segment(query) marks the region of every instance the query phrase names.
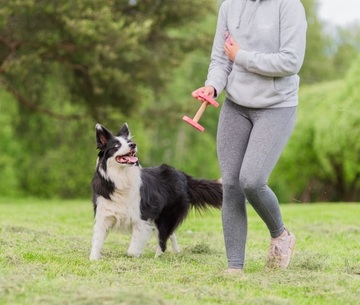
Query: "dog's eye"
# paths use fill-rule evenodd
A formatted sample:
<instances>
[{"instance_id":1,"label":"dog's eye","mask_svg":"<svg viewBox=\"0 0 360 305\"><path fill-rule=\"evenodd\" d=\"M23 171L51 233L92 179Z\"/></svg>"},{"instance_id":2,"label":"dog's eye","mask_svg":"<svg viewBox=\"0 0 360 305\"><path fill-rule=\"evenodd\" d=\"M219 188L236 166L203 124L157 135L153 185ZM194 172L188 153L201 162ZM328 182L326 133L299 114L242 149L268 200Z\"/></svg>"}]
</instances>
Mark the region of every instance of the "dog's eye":
<instances>
[{"instance_id":1,"label":"dog's eye","mask_svg":"<svg viewBox=\"0 0 360 305\"><path fill-rule=\"evenodd\" d=\"M118 148L121 146L118 142L118 144L114 144L116 145L113 147Z\"/></svg>"}]
</instances>

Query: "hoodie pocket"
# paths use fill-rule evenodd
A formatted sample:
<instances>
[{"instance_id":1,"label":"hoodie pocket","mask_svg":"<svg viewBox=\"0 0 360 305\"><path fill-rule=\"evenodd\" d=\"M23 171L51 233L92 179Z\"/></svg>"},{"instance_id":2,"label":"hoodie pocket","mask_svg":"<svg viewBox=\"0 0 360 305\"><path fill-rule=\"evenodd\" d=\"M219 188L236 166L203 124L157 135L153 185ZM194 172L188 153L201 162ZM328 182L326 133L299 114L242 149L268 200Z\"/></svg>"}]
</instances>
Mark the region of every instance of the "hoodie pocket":
<instances>
[{"instance_id":1,"label":"hoodie pocket","mask_svg":"<svg viewBox=\"0 0 360 305\"><path fill-rule=\"evenodd\" d=\"M291 94L298 89L299 83L299 78L296 74L292 76L284 77L280 77L274 78L274 87L276 92L285 96L285 97Z\"/></svg>"},{"instance_id":2,"label":"hoodie pocket","mask_svg":"<svg viewBox=\"0 0 360 305\"><path fill-rule=\"evenodd\" d=\"M275 89L273 77L268 77L253 73L245 71L241 71L234 69L229 76L227 87L227 91L231 99L235 102L245 105L251 105L260 107L264 106L264 103L268 104L272 102L279 94Z\"/></svg>"},{"instance_id":3,"label":"hoodie pocket","mask_svg":"<svg viewBox=\"0 0 360 305\"><path fill-rule=\"evenodd\" d=\"M246 106L259 108L262 107L266 107L283 102L289 95L297 89L298 85L297 76L284 77L280 78L269 77L234 68L229 76L226 90L230 99L237 103Z\"/></svg>"}]
</instances>

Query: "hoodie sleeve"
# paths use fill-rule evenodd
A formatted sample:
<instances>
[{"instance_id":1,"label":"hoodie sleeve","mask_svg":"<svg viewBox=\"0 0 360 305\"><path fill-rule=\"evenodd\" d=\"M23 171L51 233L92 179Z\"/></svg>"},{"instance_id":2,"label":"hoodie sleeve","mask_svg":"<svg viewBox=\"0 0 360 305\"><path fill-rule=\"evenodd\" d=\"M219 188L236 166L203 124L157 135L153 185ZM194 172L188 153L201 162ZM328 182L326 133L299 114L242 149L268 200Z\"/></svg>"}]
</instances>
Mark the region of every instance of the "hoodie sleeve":
<instances>
[{"instance_id":1,"label":"hoodie sleeve","mask_svg":"<svg viewBox=\"0 0 360 305\"><path fill-rule=\"evenodd\" d=\"M229 75L232 69L232 63L226 55L224 50L225 36L228 30L227 25L227 9L228 1L224 1L221 6L219 10L217 25L211 55L211 59L208 71L207 79L204 85L210 85L214 87L218 96L225 87L227 82L228 75Z\"/></svg>"},{"instance_id":2,"label":"hoodie sleeve","mask_svg":"<svg viewBox=\"0 0 360 305\"><path fill-rule=\"evenodd\" d=\"M235 63L242 66L249 71L255 73L266 76L275 77L281 77L294 75L298 73L303 63L305 54L307 23L304 8L299 0L288 1L282 1L280 8L280 42L281 44L278 53L272 53L272 54L252 52L241 49L238 52L235 59Z\"/></svg>"}]
</instances>

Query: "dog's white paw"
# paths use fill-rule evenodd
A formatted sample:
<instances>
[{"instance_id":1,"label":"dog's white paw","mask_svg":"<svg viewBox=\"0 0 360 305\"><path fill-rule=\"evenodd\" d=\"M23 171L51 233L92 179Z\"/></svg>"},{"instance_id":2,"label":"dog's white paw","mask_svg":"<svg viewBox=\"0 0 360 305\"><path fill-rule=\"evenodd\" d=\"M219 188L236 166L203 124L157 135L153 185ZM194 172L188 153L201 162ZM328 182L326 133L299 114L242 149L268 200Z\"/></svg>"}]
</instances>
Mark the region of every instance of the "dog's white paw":
<instances>
[{"instance_id":1,"label":"dog's white paw","mask_svg":"<svg viewBox=\"0 0 360 305\"><path fill-rule=\"evenodd\" d=\"M130 251L130 249L127 253L127 255L131 257L138 258L141 256L141 253L134 251Z\"/></svg>"},{"instance_id":2,"label":"dog's white paw","mask_svg":"<svg viewBox=\"0 0 360 305\"><path fill-rule=\"evenodd\" d=\"M157 246L155 254L155 258L159 257L165 253L162 251L160 246Z\"/></svg>"},{"instance_id":3,"label":"dog's white paw","mask_svg":"<svg viewBox=\"0 0 360 305\"><path fill-rule=\"evenodd\" d=\"M90 254L89 259L91 261L96 261L101 259L101 255Z\"/></svg>"},{"instance_id":4,"label":"dog's white paw","mask_svg":"<svg viewBox=\"0 0 360 305\"><path fill-rule=\"evenodd\" d=\"M176 254L180 254L181 252L180 247L177 245L173 245L172 248L174 253Z\"/></svg>"}]
</instances>

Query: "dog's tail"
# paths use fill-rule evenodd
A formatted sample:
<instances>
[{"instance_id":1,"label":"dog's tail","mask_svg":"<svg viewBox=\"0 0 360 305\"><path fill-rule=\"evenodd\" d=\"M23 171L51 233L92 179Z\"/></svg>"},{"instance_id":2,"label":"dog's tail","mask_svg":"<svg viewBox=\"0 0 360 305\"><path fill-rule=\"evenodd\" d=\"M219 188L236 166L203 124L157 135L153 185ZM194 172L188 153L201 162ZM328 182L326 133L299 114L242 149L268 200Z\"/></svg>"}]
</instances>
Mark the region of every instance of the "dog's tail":
<instances>
[{"instance_id":1,"label":"dog's tail","mask_svg":"<svg viewBox=\"0 0 360 305\"><path fill-rule=\"evenodd\" d=\"M187 175L187 179L188 183L189 193L191 204L195 209L200 210L204 210L210 207L221 209L222 205L222 200L223 196L222 189L222 185L220 180L214 180L196 179L192 177Z\"/></svg>"}]
</instances>

